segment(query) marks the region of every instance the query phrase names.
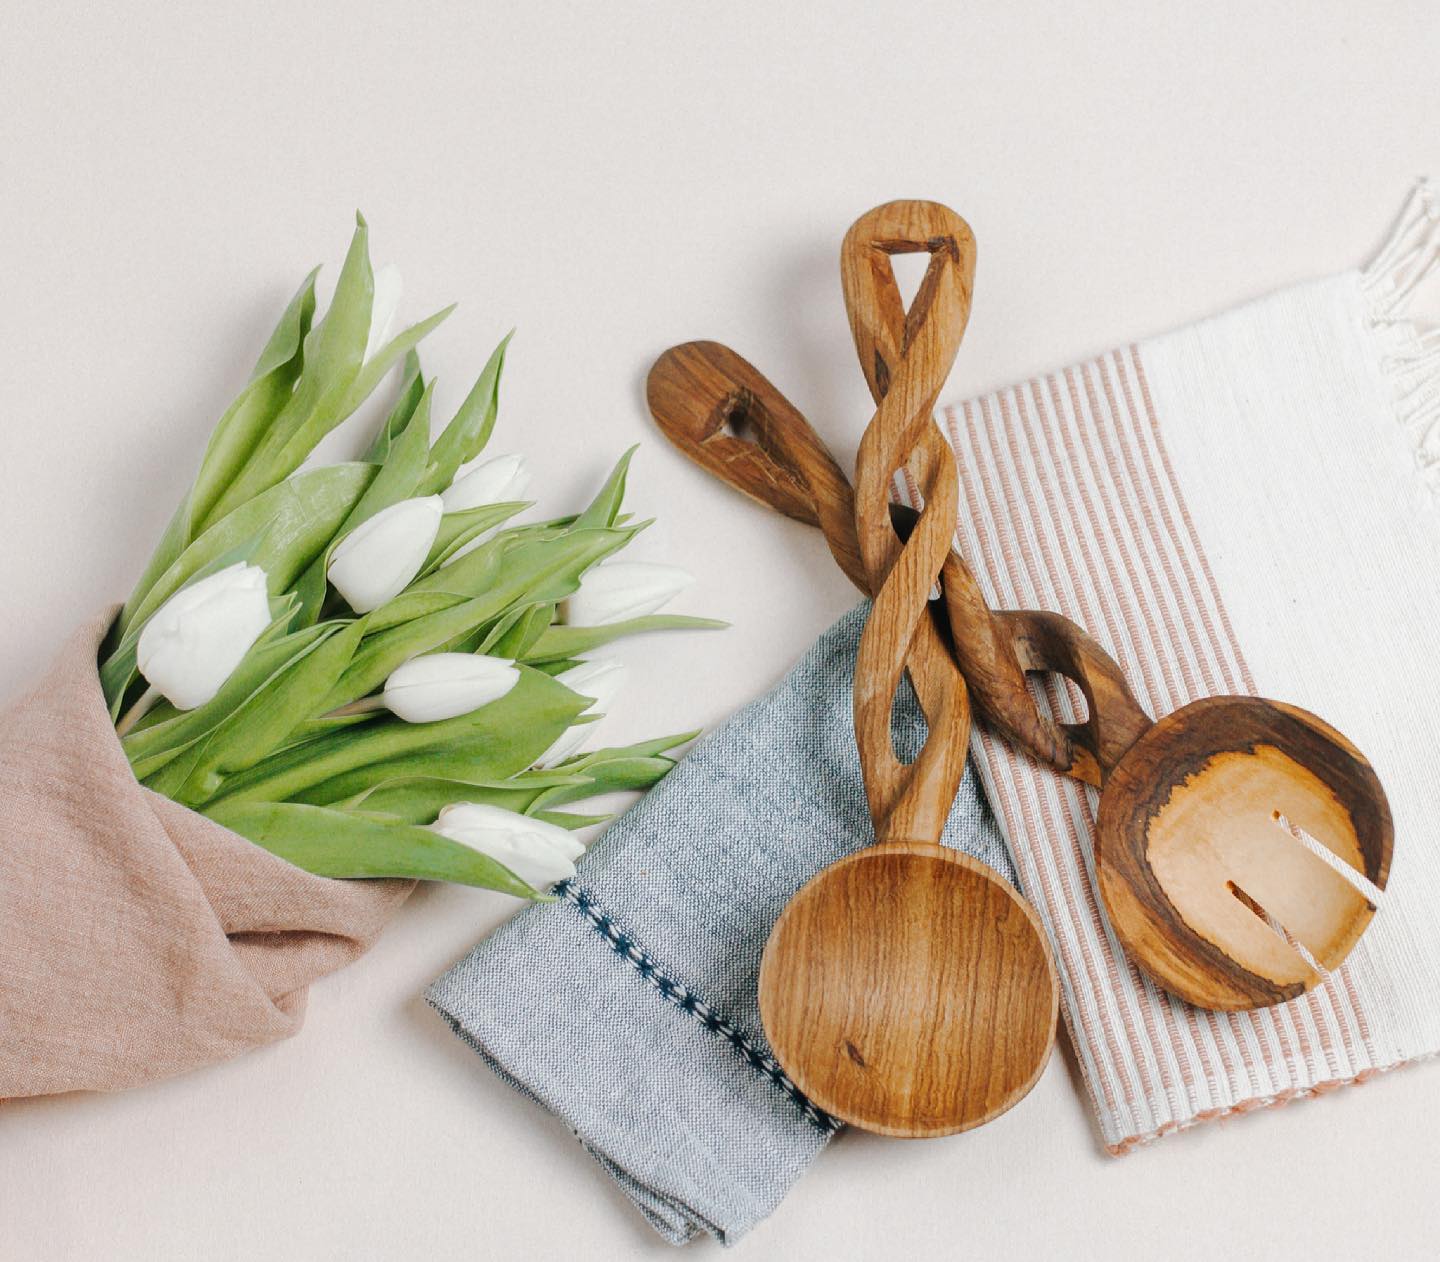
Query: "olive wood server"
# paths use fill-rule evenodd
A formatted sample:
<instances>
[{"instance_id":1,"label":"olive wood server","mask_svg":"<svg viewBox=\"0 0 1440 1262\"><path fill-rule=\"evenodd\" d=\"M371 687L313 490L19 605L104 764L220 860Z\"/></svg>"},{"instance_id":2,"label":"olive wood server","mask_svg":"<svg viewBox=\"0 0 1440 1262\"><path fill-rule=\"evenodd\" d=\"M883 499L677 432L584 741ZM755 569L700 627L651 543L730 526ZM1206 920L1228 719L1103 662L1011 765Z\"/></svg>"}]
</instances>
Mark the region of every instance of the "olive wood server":
<instances>
[{"instance_id":1,"label":"olive wood server","mask_svg":"<svg viewBox=\"0 0 1440 1262\"><path fill-rule=\"evenodd\" d=\"M1394 830L1379 779L1358 750L1323 721L1295 707L1246 696L1197 700L1154 725L1132 696L1116 663L1085 632L1058 614L1041 611L991 611L964 560L951 548L942 567L943 608L931 608L968 682L974 707L984 720L1047 766L1104 790L1100 800L1095 856L1101 894L1117 936L1135 961L1171 992L1201 1006L1225 1009L1256 1007L1291 999L1319 981L1320 974L1264 916L1274 917L1326 970L1339 966L1373 915L1375 904L1292 835L1297 827L1381 890L1387 884ZM696 341L667 351L651 370L648 389L651 409L663 432L692 459L743 492L799 521L821 525L837 561L862 591L873 592L855 535L843 530L851 500L844 476L799 412L747 361L718 343ZM1060 724L1041 711L1025 684L1026 673L1056 672L1073 681L1086 699L1084 723ZM894 505L891 511L902 534L914 515Z\"/></svg>"}]
</instances>

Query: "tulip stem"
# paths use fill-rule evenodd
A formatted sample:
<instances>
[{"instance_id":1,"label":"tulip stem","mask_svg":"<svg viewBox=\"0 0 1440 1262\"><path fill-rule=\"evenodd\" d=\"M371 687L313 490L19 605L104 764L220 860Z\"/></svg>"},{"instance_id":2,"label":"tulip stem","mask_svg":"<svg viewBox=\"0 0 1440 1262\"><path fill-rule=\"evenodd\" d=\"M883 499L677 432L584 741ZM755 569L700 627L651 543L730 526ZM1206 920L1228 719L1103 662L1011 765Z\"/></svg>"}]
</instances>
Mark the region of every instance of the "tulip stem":
<instances>
[{"instance_id":1,"label":"tulip stem","mask_svg":"<svg viewBox=\"0 0 1440 1262\"><path fill-rule=\"evenodd\" d=\"M364 697L337 708L320 717L323 719L340 718L383 710L387 708L383 694L375 694L371 696Z\"/></svg>"},{"instance_id":2,"label":"tulip stem","mask_svg":"<svg viewBox=\"0 0 1440 1262\"><path fill-rule=\"evenodd\" d=\"M118 721L116 727L117 737L124 738L140 719L152 709L162 699L162 695L156 687L152 686L147 689L127 712Z\"/></svg>"}]
</instances>

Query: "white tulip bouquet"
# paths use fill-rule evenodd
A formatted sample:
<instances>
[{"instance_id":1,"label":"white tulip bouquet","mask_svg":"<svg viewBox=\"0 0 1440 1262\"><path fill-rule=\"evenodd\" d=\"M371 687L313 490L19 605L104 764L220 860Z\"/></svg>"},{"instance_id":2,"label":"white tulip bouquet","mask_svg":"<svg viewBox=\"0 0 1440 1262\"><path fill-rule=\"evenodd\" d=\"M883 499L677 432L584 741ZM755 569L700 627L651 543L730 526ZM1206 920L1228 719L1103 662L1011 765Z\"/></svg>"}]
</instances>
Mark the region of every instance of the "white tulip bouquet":
<instances>
[{"instance_id":1,"label":"white tulip bouquet","mask_svg":"<svg viewBox=\"0 0 1440 1262\"><path fill-rule=\"evenodd\" d=\"M192 486L100 650L100 681L126 757L141 784L212 819L294 865L326 877L400 877L452 881L532 897L574 871L574 829L605 818L556 808L617 789L646 790L674 764L666 755L694 732L617 748L580 749L620 683L619 663L587 655L621 636L662 629L723 626L715 621L656 612L690 580L673 566L609 560L647 526L622 515L628 452L589 505L576 515L517 526L529 480L520 455L487 456L508 337L496 348L462 406L432 441L433 383L422 376L417 348L450 308L388 337L400 286L392 269L371 273L364 219L360 218L328 311L317 323L314 272L287 307L245 388L219 421ZM394 369L400 374L398 394L362 460L317 467L305 463L318 442L368 399Z\"/></svg>"}]
</instances>

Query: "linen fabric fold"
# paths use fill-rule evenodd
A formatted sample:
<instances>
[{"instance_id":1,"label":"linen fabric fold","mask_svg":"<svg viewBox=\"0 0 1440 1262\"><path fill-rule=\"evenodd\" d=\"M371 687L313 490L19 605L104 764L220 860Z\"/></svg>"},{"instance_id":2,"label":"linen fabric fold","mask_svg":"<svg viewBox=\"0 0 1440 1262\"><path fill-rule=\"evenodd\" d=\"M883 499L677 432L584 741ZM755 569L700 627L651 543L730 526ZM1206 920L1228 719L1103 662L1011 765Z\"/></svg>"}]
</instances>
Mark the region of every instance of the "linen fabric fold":
<instances>
[{"instance_id":1,"label":"linen fabric fold","mask_svg":"<svg viewBox=\"0 0 1440 1262\"><path fill-rule=\"evenodd\" d=\"M760 957L771 928L789 897L821 868L873 841L854 739L851 692L855 656L868 605L859 607L829 629L778 686L701 740L669 776L609 830L578 865L577 876L557 887L561 901L524 910L435 983L426 996L462 1038L508 1081L562 1118L661 1234L678 1244L704 1231L729 1244L768 1214L837 1128L794 1087L771 1053L759 1019L757 985ZM970 773L966 776L942 839L1014 879L1008 853ZM923 718L907 688L895 708L897 750L910 758L923 741Z\"/></svg>"},{"instance_id":2,"label":"linen fabric fold","mask_svg":"<svg viewBox=\"0 0 1440 1262\"><path fill-rule=\"evenodd\" d=\"M116 1090L167 1077L288 1037L301 1027L308 984L361 955L414 886L406 881L340 881L313 876L137 783L111 724L97 675L97 650L116 613L112 609L76 632L33 692L0 712L0 1018L0 1099L82 1090Z\"/></svg>"}]
</instances>

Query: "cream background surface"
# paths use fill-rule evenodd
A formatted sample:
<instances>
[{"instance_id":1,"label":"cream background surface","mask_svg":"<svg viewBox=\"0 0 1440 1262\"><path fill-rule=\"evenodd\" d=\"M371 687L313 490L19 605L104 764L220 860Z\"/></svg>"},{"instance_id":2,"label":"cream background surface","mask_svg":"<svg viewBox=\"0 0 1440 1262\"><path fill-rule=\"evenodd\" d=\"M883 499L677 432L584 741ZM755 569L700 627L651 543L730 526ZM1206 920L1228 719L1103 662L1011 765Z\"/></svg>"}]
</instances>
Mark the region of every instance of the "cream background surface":
<instances>
[{"instance_id":1,"label":"cream background surface","mask_svg":"<svg viewBox=\"0 0 1440 1262\"><path fill-rule=\"evenodd\" d=\"M633 684L608 723L617 739L717 721L773 680L853 596L816 537L741 501L660 444L642 407L644 370L671 342L713 336L750 355L846 454L869 413L839 300L835 253L851 219L891 196L933 196L965 214L981 243L975 311L949 393L958 398L1181 323L1287 283L1364 260L1417 172L1440 172L1440 13L1431 3L1106 4L559 5L81 5L10 0L0 25L0 538L0 696L20 690L78 619L126 590L287 295L316 261L336 271L357 205L371 221L374 256L404 269L411 319L458 298L462 307L428 345L442 408L454 408L497 337L517 325L494 449L527 452L546 506L573 504L636 439L635 507L661 517L636 554L685 562L700 581L675 608L731 617L731 632L632 643ZM664 1257L664 1247L565 1132L495 1080L417 999L423 985L511 911L497 895L438 888L419 895L368 958L317 988L300 1038L236 1063L138 1092L0 1106L0 1258ZM973 1136L917 1146L847 1135L741 1247L744 1257L1293 1258L1433 1256L1440 1225L1440 1067L1424 1065L1322 1100L1196 1130L1119 1161L1101 1155L1073 1069L1059 1056L1025 1105Z\"/></svg>"}]
</instances>

